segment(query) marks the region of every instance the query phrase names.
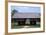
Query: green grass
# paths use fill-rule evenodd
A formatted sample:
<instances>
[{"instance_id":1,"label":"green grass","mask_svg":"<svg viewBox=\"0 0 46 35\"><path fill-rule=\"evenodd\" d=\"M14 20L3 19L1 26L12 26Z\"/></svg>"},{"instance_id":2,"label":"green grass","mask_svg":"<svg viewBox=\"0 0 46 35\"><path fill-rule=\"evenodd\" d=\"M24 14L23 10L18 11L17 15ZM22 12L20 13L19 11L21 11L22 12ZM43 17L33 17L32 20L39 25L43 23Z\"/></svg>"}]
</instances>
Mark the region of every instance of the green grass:
<instances>
[{"instance_id":1,"label":"green grass","mask_svg":"<svg viewBox=\"0 0 46 35\"><path fill-rule=\"evenodd\" d=\"M41 26L39 25L29 25L28 29L29 28L39 28ZM14 25L13 28L14 29L24 28L24 24L23 26L18 26ZM26 26L27 26L27 25L26 24Z\"/></svg>"}]
</instances>

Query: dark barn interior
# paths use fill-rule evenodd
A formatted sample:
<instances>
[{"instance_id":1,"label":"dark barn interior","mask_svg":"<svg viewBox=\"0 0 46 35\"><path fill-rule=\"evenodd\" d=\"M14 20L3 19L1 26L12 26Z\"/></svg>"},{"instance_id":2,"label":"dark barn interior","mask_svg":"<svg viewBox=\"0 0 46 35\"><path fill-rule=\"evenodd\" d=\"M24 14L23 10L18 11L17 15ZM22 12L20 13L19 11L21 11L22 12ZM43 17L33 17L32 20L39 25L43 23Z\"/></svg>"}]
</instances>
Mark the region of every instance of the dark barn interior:
<instances>
[{"instance_id":1,"label":"dark barn interior","mask_svg":"<svg viewBox=\"0 0 46 35\"><path fill-rule=\"evenodd\" d=\"M12 21L10 22L15 23L17 22L19 24L17 26L27 25L31 26L29 25L36 25L37 23L35 22L40 22L40 18L12 18ZM30 20L29 21L29 24L28 21L27 22L26 24L26 20Z\"/></svg>"}]
</instances>

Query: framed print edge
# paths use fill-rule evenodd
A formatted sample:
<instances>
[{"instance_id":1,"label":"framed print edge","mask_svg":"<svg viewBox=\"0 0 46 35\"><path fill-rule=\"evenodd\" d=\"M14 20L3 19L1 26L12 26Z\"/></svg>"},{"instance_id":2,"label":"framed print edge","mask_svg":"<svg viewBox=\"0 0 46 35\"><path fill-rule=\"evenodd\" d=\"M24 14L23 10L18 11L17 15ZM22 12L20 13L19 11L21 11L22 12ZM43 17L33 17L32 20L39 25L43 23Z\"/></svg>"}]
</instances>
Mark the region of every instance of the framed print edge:
<instances>
[{"instance_id":1,"label":"framed print edge","mask_svg":"<svg viewBox=\"0 0 46 35\"><path fill-rule=\"evenodd\" d=\"M5 35L8 35L8 0L5 0Z\"/></svg>"},{"instance_id":2,"label":"framed print edge","mask_svg":"<svg viewBox=\"0 0 46 35\"><path fill-rule=\"evenodd\" d=\"M29 0L7 0L10 2L38 2L43 3L45 1L41 1Z\"/></svg>"},{"instance_id":3,"label":"framed print edge","mask_svg":"<svg viewBox=\"0 0 46 35\"><path fill-rule=\"evenodd\" d=\"M39 33L39 32L44 32L45 31L45 4L44 3L38 3L38 4L42 4L43 5L44 10L43 10L43 15L44 17L43 17L43 22L44 24L43 25L44 27L43 27L43 31L35 31L35 32L21 32L20 33L18 32L18 33L14 33L14 32L13 33L8 33L8 0L5 0L5 35L8 35L9 34ZM26 3L29 3L29 2L26 2ZM17 2L17 3L19 3ZM30 3L31 3L31 2ZM37 3L36 3L37 4Z\"/></svg>"}]
</instances>

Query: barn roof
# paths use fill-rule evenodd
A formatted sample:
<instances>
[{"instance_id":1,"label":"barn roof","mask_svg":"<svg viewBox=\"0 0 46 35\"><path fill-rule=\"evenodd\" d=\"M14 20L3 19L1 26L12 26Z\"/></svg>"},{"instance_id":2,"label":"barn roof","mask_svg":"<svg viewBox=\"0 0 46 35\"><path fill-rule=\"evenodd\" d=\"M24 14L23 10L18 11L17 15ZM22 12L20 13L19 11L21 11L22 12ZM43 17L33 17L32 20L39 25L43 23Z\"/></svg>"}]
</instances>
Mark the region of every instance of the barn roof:
<instances>
[{"instance_id":1,"label":"barn roof","mask_svg":"<svg viewBox=\"0 0 46 35\"><path fill-rule=\"evenodd\" d=\"M13 13L15 14L11 17L14 18L40 18L40 13Z\"/></svg>"}]
</instances>

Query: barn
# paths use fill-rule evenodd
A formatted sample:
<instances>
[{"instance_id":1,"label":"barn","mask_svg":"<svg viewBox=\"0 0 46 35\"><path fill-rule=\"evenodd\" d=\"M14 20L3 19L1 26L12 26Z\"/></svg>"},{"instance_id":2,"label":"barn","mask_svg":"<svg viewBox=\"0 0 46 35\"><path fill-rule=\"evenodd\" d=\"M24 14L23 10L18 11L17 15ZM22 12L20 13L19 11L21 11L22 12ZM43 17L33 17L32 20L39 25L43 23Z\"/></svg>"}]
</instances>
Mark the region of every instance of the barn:
<instances>
[{"instance_id":1,"label":"barn","mask_svg":"<svg viewBox=\"0 0 46 35\"><path fill-rule=\"evenodd\" d=\"M16 24L14 25L33 25L40 24L40 13L14 13L14 15L10 18L12 19L11 22L14 23Z\"/></svg>"}]
</instances>

